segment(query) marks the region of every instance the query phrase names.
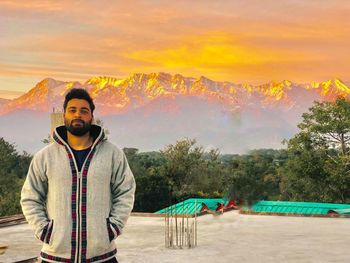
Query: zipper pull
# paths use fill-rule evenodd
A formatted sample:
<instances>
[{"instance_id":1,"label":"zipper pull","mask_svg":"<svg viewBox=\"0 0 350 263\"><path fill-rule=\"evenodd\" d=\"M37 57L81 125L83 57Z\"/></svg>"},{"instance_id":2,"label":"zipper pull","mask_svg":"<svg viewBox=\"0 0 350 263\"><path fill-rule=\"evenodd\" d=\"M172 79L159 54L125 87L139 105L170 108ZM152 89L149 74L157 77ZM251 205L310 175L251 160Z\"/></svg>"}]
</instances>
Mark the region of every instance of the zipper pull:
<instances>
[{"instance_id":1,"label":"zipper pull","mask_svg":"<svg viewBox=\"0 0 350 263\"><path fill-rule=\"evenodd\" d=\"M81 172L78 172L78 179L81 179Z\"/></svg>"}]
</instances>

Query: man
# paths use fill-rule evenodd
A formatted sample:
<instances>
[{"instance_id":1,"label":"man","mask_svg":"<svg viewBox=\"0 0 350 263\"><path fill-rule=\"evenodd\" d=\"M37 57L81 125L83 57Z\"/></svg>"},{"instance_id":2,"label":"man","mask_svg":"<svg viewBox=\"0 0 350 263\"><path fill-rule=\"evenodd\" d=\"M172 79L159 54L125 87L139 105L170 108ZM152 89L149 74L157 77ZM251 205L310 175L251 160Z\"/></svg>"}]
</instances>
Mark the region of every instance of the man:
<instances>
[{"instance_id":1,"label":"man","mask_svg":"<svg viewBox=\"0 0 350 263\"><path fill-rule=\"evenodd\" d=\"M21 199L22 210L28 222L34 230L35 236L43 242L43 246L40 256L43 262L68 262L72 263L95 262L117 262L115 257L116 247L113 241L121 233L133 207L134 200L135 184L134 178L123 152L105 139L103 129L96 125L92 125L94 106L93 100L84 89L73 89L65 96L64 107L64 119L65 125L56 128L53 135L54 143L47 146L37 153L33 158L22 190Z\"/></svg>"}]
</instances>

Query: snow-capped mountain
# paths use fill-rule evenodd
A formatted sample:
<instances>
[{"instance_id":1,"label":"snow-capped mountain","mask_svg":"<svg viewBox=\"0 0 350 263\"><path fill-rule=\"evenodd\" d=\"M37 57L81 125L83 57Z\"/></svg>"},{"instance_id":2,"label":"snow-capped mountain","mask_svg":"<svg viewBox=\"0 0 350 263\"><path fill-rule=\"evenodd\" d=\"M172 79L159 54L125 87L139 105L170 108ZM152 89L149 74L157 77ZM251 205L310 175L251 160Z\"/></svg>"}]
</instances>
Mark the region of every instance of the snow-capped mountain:
<instances>
[{"instance_id":1,"label":"snow-capped mountain","mask_svg":"<svg viewBox=\"0 0 350 263\"><path fill-rule=\"evenodd\" d=\"M82 87L87 89L93 98L96 105L95 115L103 120L110 133L111 139L120 145L136 147L142 150L158 150L182 137L197 138L202 145L220 148L224 152L238 153L254 148L273 148L280 147L283 139L291 137L297 130L296 126L301 118L301 114L309 108L315 100L335 100L338 95L349 97L350 91L348 84L337 79L320 82L298 84L287 80L280 82L270 82L262 85L238 84L227 82L214 81L204 77L197 78L185 77L179 74L156 73L146 74L137 73L126 78L94 77L83 83L74 81L70 82L60 81L48 78L40 82L28 92L15 99L0 103L0 136L7 137L30 152L40 148L40 140L47 137L49 121L49 113L55 110L62 110L64 96L71 88ZM29 140L23 133L23 127L27 128L25 133L31 135Z\"/></svg>"},{"instance_id":2,"label":"snow-capped mountain","mask_svg":"<svg viewBox=\"0 0 350 263\"><path fill-rule=\"evenodd\" d=\"M179 96L198 97L208 102L221 103L226 110L241 110L251 107L255 109L280 106L286 109L305 103L309 104L310 100L334 100L338 95L349 96L350 88L343 82L337 79L318 83L298 84L286 80L281 82L270 82L263 85L255 86L248 84L236 84L228 82L218 82L202 77L198 79L186 77L178 74L174 75L162 73L141 74L137 73L123 79L107 77L94 77L84 83L59 81L48 78L40 82L28 92L21 96L6 103L0 108L0 116L21 109L49 112L54 108L61 109L64 96L70 88L83 87L90 92L97 106L98 114L105 115L124 113L142 107L161 97L167 98Z\"/></svg>"}]
</instances>

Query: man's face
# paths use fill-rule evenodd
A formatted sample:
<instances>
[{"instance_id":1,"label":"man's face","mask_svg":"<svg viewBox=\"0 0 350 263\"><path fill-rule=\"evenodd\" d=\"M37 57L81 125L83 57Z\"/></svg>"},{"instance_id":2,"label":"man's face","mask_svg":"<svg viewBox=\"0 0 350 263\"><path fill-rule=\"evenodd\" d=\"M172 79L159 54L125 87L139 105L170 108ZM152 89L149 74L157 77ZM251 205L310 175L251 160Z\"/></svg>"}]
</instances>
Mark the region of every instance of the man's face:
<instances>
[{"instance_id":1,"label":"man's face","mask_svg":"<svg viewBox=\"0 0 350 263\"><path fill-rule=\"evenodd\" d=\"M71 99L68 103L66 109L64 113L64 122L67 129L70 133L76 136L82 136L89 132L90 130L93 117L89 104L86 100L80 99Z\"/></svg>"}]
</instances>

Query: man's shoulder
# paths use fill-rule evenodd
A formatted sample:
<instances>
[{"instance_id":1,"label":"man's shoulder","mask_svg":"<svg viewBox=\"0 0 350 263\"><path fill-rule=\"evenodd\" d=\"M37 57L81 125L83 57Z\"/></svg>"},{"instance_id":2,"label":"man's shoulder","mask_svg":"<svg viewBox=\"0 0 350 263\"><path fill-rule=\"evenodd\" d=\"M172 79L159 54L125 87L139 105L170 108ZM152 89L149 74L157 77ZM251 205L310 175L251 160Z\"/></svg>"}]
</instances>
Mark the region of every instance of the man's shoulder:
<instances>
[{"instance_id":1,"label":"man's shoulder","mask_svg":"<svg viewBox=\"0 0 350 263\"><path fill-rule=\"evenodd\" d=\"M122 149L120 148L116 145L109 141L106 140L101 143L101 147L99 151L98 150L99 154L104 155L107 159L109 155L110 156L116 161L121 161L123 160L125 155Z\"/></svg>"},{"instance_id":2,"label":"man's shoulder","mask_svg":"<svg viewBox=\"0 0 350 263\"><path fill-rule=\"evenodd\" d=\"M102 146L104 150L112 151L119 154L123 154L123 152L118 146L107 140L106 140L104 141L103 141L101 146Z\"/></svg>"},{"instance_id":3,"label":"man's shoulder","mask_svg":"<svg viewBox=\"0 0 350 263\"><path fill-rule=\"evenodd\" d=\"M34 157L37 158L42 158L43 156L48 155L56 151L57 151L58 147L60 147L60 146L56 144L58 143L51 143L47 145L34 154Z\"/></svg>"}]
</instances>

